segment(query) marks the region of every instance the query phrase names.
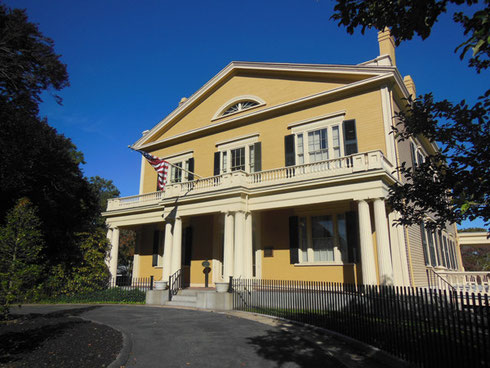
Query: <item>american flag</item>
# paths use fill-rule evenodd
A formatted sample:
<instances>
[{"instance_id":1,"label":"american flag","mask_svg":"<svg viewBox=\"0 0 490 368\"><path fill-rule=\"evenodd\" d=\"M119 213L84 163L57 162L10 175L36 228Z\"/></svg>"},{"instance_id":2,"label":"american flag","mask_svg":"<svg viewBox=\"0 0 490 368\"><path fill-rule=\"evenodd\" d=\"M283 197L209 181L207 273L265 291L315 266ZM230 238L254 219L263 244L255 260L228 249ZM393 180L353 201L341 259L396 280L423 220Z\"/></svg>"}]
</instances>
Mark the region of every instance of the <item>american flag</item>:
<instances>
[{"instance_id":1,"label":"american flag","mask_svg":"<svg viewBox=\"0 0 490 368\"><path fill-rule=\"evenodd\" d=\"M149 154L149 153L140 150L136 150L144 156L152 167L157 171L158 177L158 190L164 191L167 180L167 175L170 164L164 160Z\"/></svg>"}]
</instances>

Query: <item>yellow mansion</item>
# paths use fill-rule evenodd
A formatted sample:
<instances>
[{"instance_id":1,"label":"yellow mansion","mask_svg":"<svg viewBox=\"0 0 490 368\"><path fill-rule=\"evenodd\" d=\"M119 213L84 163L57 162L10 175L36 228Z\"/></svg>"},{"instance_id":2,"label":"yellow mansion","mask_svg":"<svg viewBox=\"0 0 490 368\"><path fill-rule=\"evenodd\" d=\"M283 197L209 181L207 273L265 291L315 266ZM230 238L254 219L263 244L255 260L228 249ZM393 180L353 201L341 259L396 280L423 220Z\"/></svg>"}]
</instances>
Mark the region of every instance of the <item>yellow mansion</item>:
<instances>
[{"instance_id":1,"label":"yellow mansion","mask_svg":"<svg viewBox=\"0 0 490 368\"><path fill-rule=\"evenodd\" d=\"M437 147L422 138L398 143L390 132L398 111L404 106L407 98L416 92L410 76L402 77L395 64L395 47L388 32L379 35L380 57L355 65L324 65L248 62L232 62L190 97L182 100L175 110L143 135L131 147L165 159L172 164L165 191L157 191L157 173L142 157L139 195L111 199L105 212L112 248L109 262L112 275L116 275L119 229L133 229L137 234L132 277L149 277L165 281L178 270L182 270L186 285L204 286L203 262L209 260L211 286L230 278L329 281L333 282L427 286L426 268L461 270L455 227L451 225L444 232L430 233L421 226L406 227L392 226L399 215L391 210L385 202L390 184L403 180L395 168L403 161L412 166Z\"/></svg>"}]
</instances>

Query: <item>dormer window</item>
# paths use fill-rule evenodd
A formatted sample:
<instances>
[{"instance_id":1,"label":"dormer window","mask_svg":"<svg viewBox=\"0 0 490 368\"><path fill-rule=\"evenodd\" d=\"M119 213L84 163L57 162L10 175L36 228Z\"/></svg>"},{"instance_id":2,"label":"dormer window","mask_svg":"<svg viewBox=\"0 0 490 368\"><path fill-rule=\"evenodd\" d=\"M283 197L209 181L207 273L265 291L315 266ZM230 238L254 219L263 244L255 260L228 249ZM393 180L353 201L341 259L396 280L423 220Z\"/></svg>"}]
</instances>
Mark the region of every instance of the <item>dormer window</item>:
<instances>
[{"instance_id":1,"label":"dormer window","mask_svg":"<svg viewBox=\"0 0 490 368\"><path fill-rule=\"evenodd\" d=\"M259 103L255 101L248 100L246 101L239 102L231 106L223 112L223 116L231 114L236 112L240 112L255 106L259 105Z\"/></svg>"},{"instance_id":2,"label":"dormer window","mask_svg":"<svg viewBox=\"0 0 490 368\"><path fill-rule=\"evenodd\" d=\"M213 120L221 118L227 116L245 111L256 107L265 105L265 101L256 96L250 95L243 95L234 98L228 101L223 105L220 108L213 117L212 121Z\"/></svg>"}]
</instances>

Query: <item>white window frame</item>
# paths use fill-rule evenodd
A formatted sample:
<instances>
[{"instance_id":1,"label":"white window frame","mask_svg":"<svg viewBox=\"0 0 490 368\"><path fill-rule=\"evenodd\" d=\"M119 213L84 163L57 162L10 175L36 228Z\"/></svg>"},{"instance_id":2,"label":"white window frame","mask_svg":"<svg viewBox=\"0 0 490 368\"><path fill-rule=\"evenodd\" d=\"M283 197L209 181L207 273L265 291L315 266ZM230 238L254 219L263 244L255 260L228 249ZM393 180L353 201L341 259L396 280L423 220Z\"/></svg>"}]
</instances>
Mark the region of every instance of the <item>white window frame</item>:
<instances>
[{"instance_id":1,"label":"white window frame","mask_svg":"<svg viewBox=\"0 0 490 368\"><path fill-rule=\"evenodd\" d=\"M245 169L242 171L249 173L253 172L253 167L251 166L250 155L250 151L251 147L253 147L255 143L259 142L259 133L250 135L239 137L229 140L220 142L216 144L217 148L220 153L220 162L219 166L220 170L220 174L228 173L232 172L231 169L232 160L231 159L231 151L236 149L243 148L245 149ZM224 159L225 155L227 157Z\"/></svg>"},{"instance_id":2,"label":"white window frame","mask_svg":"<svg viewBox=\"0 0 490 368\"><path fill-rule=\"evenodd\" d=\"M178 183L187 182L187 172L182 171L181 180L180 182L175 182L172 177L172 173L176 170L173 165L180 163L182 164L182 168L188 170L188 160L193 157L193 151L187 151L164 157L162 158L172 164L169 168L168 175L167 184L174 184Z\"/></svg>"},{"instance_id":3,"label":"white window frame","mask_svg":"<svg viewBox=\"0 0 490 368\"><path fill-rule=\"evenodd\" d=\"M337 125L339 134L339 158L344 157L344 147L343 126L343 122L345 119L345 112L341 110L341 112L305 121L290 124L291 132L295 137L295 159L297 164L305 164L312 163L318 161L310 161L310 154L308 149L309 145L309 133L315 132L323 129L327 129L327 137L328 159L335 159L333 140L333 128ZM298 135L302 134L303 146L303 152L299 152L298 147ZM303 162L300 163L300 157L303 156Z\"/></svg>"},{"instance_id":4,"label":"white window frame","mask_svg":"<svg viewBox=\"0 0 490 368\"><path fill-rule=\"evenodd\" d=\"M348 244L346 243L342 245L340 241L339 226L339 216L343 215L345 220L346 213L329 213L321 212L317 213L298 214L298 239L299 243L298 252L298 262L295 266L304 266L313 265L317 266L322 265L344 265L348 264ZM332 221L333 233L333 261L315 261L314 256L312 225L312 217L330 216ZM306 221L306 260L303 255L305 250L303 242L304 237L302 233L300 224L303 217Z\"/></svg>"}]
</instances>

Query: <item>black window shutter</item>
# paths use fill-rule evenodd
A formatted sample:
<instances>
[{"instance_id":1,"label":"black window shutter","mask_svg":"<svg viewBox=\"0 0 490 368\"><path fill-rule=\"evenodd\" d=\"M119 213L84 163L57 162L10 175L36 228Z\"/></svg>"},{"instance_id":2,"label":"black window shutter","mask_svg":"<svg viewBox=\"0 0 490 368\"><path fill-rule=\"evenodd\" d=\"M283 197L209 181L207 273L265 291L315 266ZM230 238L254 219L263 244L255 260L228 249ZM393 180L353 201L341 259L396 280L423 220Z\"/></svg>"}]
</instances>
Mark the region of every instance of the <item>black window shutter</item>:
<instances>
[{"instance_id":1,"label":"black window shutter","mask_svg":"<svg viewBox=\"0 0 490 368\"><path fill-rule=\"evenodd\" d=\"M154 267L158 265L158 260L159 240L159 236L160 232L157 230L154 231L153 240L153 245L152 262L152 266Z\"/></svg>"},{"instance_id":2,"label":"black window shutter","mask_svg":"<svg viewBox=\"0 0 490 368\"><path fill-rule=\"evenodd\" d=\"M351 119L343 121L344 148L344 153L346 156L358 153L357 140L356 127L356 123L355 119Z\"/></svg>"},{"instance_id":3,"label":"black window shutter","mask_svg":"<svg viewBox=\"0 0 490 368\"><path fill-rule=\"evenodd\" d=\"M348 262L355 263L359 261L359 235L358 220L358 216L357 212L351 211L346 213L346 233L347 237L348 257Z\"/></svg>"},{"instance_id":4,"label":"black window shutter","mask_svg":"<svg viewBox=\"0 0 490 368\"><path fill-rule=\"evenodd\" d=\"M292 134L284 137L285 145L285 166L294 166L295 164L295 143L294 134Z\"/></svg>"},{"instance_id":5,"label":"black window shutter","mask_svg":"<svg viewBox=\"0 0 490 368\"><path fill-rule=\"evenodd\" d=\"M289 230L290 252L290 264L294 264L299 262L299 246L298 223L298 217L296 216L292 216L290 217L289 218Z\"/></svg>"},{"instance_id":6,"label":"black window shutter","mask_svg":"<svg viewBox=\"0 0 490 368\"><path fill-rule=\"evenodd\" d=\"M214 155L214 176L219 175L220 173L220 152L215 152Z\"/></svg>"},{"instance_id":7,"label":"black window shutter","mask_svg":"<svg viewBox=\"0 0 490 368\"><path fill-rule=\"evenodd\" d=\"M183 264L186 265L190 266L191 261L192 249L192 227L188 227L185 229L184 236L184 257Z\"/></svg>"},{"instance_id":8,"label":"black window shutter","mask_svg":"<svg viewBox=\"0 0 490 368\"><path fill-rule=\"evenodd\" d=\"M255 159L254 166L254 172L258 172L261 171L261 142L257 142L255 143L254 144L254 161Z\"/></svg>"},{"instance_id":9,"label":"black window shutter","mask_svg":"<svg viewBox=\"0 0 490 368\"><path fill-rule=\"evenodd\" d=\"M190 158L188 161L188 170L192 173L187 173L188 181L190 181L194 180L194 173L193 175L194 169L194 158Z\"/></svg>"}]
</instances>

